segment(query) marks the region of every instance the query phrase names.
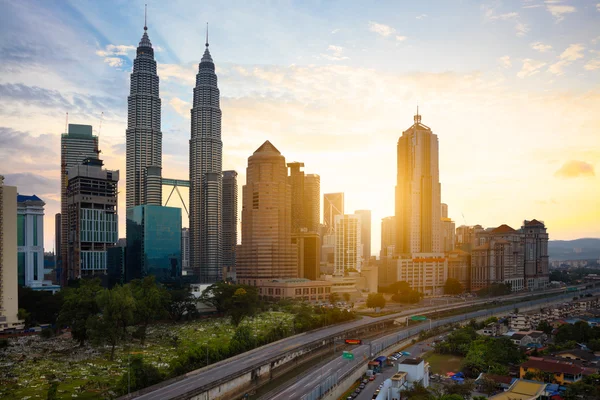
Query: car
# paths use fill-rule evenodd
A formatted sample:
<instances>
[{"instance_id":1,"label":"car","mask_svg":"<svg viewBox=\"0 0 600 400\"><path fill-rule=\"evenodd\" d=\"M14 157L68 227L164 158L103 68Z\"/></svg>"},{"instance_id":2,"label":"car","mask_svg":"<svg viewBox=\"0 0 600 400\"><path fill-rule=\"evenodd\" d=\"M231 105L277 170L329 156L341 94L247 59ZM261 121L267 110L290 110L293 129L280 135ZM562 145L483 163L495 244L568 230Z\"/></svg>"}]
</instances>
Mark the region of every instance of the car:
<instances>
[{"instance_id":1,"label":"car","mask_svg":"<svg viewBox=\"0 0 600 400\"><path fill-rule=\"evenodd\" d=\"M361 392L361 388L356 387L358 388L355 389L355 393L360 393Z\"/></svg>"},{"instance_id":2,"label":"car","mask_svg":"<svg viewBox=\"0 0 600 400\"><path fill-rule=\"evenodd\" d=\"M366 384L365 383L361 383L359 386L359 387L361 390L365 388Z\"/></svg>"},{"instance_id":3,"label":"car","mask_svg":"<svg viewBox=\"0 0 600 400\"><path fill-rule=\"evenodd\" d=\"M362 380L363 385L364 384L366 384L370 381L366 378Z\"/></svg>"},{"instance_id":4,"label":"car","mask_svg":"<svg viewBox=\"0 0 600 400\"><path fill-rule=\"evenodd\" d=\"M359 394L355 392L351 395L353 397L351 398L356 398L358 395Z\"/></svg>"},{"instance_id":5,"label":"car","mask_svg":"<svg viewBox=\"0 0 600 400\"><path fill-rule=\"evenodd\" d=\"M383 386L383 383L381 383L378 388L379 391Z\"/></svg>"},{"instance_id":6,"label":"car","mask_svg":"<svg viewBox=\"0 0 600 400\"><path fill-rule=\"evenodd\" d=\"M374 381L375 380L375 376L371 376L370 378L369 376L369 381Z\"/></svg>"}]
</instances>

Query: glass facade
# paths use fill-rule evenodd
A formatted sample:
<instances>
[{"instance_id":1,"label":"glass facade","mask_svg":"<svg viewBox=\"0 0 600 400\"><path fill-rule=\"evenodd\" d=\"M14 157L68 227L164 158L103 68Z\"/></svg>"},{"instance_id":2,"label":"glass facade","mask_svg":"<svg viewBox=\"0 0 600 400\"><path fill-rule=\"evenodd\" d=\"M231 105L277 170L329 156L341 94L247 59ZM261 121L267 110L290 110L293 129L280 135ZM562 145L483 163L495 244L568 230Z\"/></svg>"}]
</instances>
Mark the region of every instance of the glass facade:
<instances>
[{"instance_id":1,"label":"glass facade","mask_svg":"<svg viewBox=\"0 0 600 400\"><path fill-rule=\"evenodd\" d=\"M35 216L33 218L33 246L38 246L38 219L41 217ZM34 265L37 265L35 262Z\"/></svg>"},{"instance_id":2,"label":"glass facade","mask_svg":"<svg viewBox=\"0 0 600 400\"><path fill-rule=\"evenodd\" d=\"M177 208L152 205L142 205L127 209L127 231L126 274L126 280L138 279L148 275L154 275L159 282L166 282L173 281L181 276L181 209Z\"/></svg>"},{"instance_id":3,"label":"glass facade","mask_svg":"<svg viewBox=\"0 0 600 400\"><path fill-rule=\"evenodd\" d=\"M25 263L26 257L26 253L24 252L18 252L18 285L20 286L24 286L25 284L25 273L26 267Z\"/></svg>"},{"instance_id":4,"label":"glass facade","mask_svg":"<svg viewBox=\"0 0 600 400\"><path fill-rule=\"evenodd\" d=\"M17 217L17 246L25 246L26 240L26 215L22 214L18 214Z\"/></svg>"}]
</instances>

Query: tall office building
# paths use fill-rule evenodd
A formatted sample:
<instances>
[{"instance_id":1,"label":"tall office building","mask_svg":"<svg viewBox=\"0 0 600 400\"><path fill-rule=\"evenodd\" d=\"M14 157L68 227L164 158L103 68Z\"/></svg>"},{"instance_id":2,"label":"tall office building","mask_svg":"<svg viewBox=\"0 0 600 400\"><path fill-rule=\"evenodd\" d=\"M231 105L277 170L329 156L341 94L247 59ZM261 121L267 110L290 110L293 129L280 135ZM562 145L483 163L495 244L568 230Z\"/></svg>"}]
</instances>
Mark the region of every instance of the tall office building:
<instances>
[{"instance_id":1,"label":"tall office building","mask_svg":"<svg viewBox=\"0 0 600 400\"><path fill-rule=\"evenodd\" d=\"M361 220L361 236L362 250L363 264L366 265L368 264L371 257L371 210L357 210L354 214L359 216Z\"/></svg>"},{"instance_id":2,"label":"tall office building","mask_svg":"<svg viewBox=\"0 0 600 400\"><path fill-rule=\"evenodd\" d=\"M54 248L55 266L55 278L52 279L59 282L62 275L62 266L61 235L61 214L56 212L55 217L55 225L54 229L55 233L54 242L55 250Z\"/></svg>"},{"instance_id":3,"label":"tall office building","mask_svg":"<svg viewBox=\"0 0 600 400\"><path fill-rule=\"evenodd\" d=\"M43 224L45 203L38 197L34 195L25 195L17 194L17 235L18 257L18 282L20 286L25 286L33 288L42 288L44 281L44 233Z\"/></svg>"},{"instance_id":4,"label":"tall office building","mask_svg":"<svg viewBox=\"0 0 600 400\"><path fill-rule=\"evenodd\" d=\"M262 281L284 278L294 278L298 276L297 259L297 248L291 241L291 188L287 179L287 170L284 156L267 140L248 159L248 164L246 176L247 181L243 188L242 227L242 241L236 256L236 267L237 281L243 284L260 285Z\"/></svg>"},{"instance_id":5,"label":"tall office building","mask_svg":"<svg viewBox=\"0 0 600 400\"><path fill-rule=\"evenodd\" d=\"M361 225L361 220L360 216L352 214L353 215L335 215L335 229L334 268L334 275L339 276L343 276L351 271L360 272L362 264Z\"/></svg>"},{"instance_id":6,"label":"tall office building","mask_svg":"<svg viewBox=\"0 0 600 400\"><path fill-rule=\"evenodd\" d=\"M145 23L143 35L139 44L133 64L133 71L130 77L130 93L128 97L128 118L126 134L126 208L132 207L143 204L161 205L162 197L161 169L162 165L161 100L159 96L159 80L153 48L147 33L147 27Z\"/></svg>"},{"instance_id":7,"label":"tall office building","mask_svg":"<svg viewBox=\"0 0 600 400\"><path fill-rule=\"evenodd\" d=\"M528 290L544 289L549 283L549 268L548 245L549 236L543 222L534 219L530 221L525 220L521 229L524 242L524 263L525 285Z\"/></svg>"},{"instance_id":8,"label":"tall office building","mask_svg":"<svg viewBox=\"0 0 600 400\"><path fill-rule=\"evenodd\" d=\"M344 215L344 193L330 193L328 194L324 194L323 199L323 204L324 224L326 227L328 233L333 233L335 226L335 217L338 215Z\"/></svg>"},{"instance_id":9,"label":"tall office building","mask_svg":"<svg viewBox=\"0 0 600 400\"><path fill-rule=\"evenodd\" d=\"M67 271L69 270L68 259L68 233L69 227L67 197L67 189L68 179L67 172L70 167L81 164L87 158L96 158L99 152L98 145L98 137L92 135L92 126L86 125L68 124L68 132L61 135L61 231L60 235L61 265L62 272L61 279L61 285L66 285L69 278Z\"/></svg>"},{"instance_id":10,"label":"tall office building","mask_svg":"<svg viewBox=\"0 0 600 400\"><path fill-rule=\"evenodd\" d=\"M69 223L67 247L67 259L69 268L67 272L68 279L77 279L82 277L105 274L107 270L107 250L115 245L118 239L118 189L119 171L103 169L103 161L95 157L84 160L82 164L73 166L68 171L69 180L67 188L67 214Z\"/></svg>"},{"instance_id":11,"label":"tall office building","mask_svg":"<svg viewBox=\"0 0 600 400\"><path fill-rule=\"evenodd\" d=\"M189 143L190 205L190 260L191 266L199 277L201 283L213 283L222 279L222 154L220 97L214 63L210 54L207 35L204 53L199 66L193 98L193 107L191 111L191 138Z\"/></svg>"},{"instance_id":12,"label":"tall office building","mask_svg":"<svg viewBox=\"0 0 600 400\"><path fill-rule=\"evenodd\" d=\"M134 279L142 279L146 276L153 275L159 283L171 283L178 282L182 274L181 265L181 208L152 205L141 205L127 209L127 216L126 220L127 228L125 279L128 283Z\"/></svg>"},{"instance_id":13,"label":"tall office building","mask_svg":"<svg viewBox=\"0 0 600 400\"><path fill-rule=\"evenodd\" d=\"M318 232L320 225L320 176L316 174L305 174L304 181L304 211L305 225L309 232Z\"/></svg>"},{"instance_id":14,"label":"tall office building","mask_svg":"<svg viewBox=\"0 0 600 400\"><path fill-rule=\"evenodd\" d=\"M291 202L292 224L292 234L297 233L306 228L304 210L304 193L305 173L299 169L304 168L304 163L298 162L286 163L289 170L288 182L291 189Z\"/></svg>"},{"instance_id":15,"label":"tall office building","mask_svg":"<svg viewBox=\"0 0 600 400\"><path fill-rule=\"evenodd\" d=\"M378 282L379 286L387 286L397 281L397 268L396 263L393 259L394 251L396 240L395 235L396 225L394 216L390 216L382 219L381 222L381 237L380 258L378 278Z\"/></svg>"},{"instance_id":16,"label":"tall office building","mask_svg":"<svg viewBox=\"0 0 600 400\"><path fill-rule=\"evenodd\" d=\"M9 329L22 328L23 324L18 321L18 282L17 259L17 191L16 187L8 186L4 186L4 177L0 175L0 332Z\"/></svg>"},{"instance_id":17,"label":"tall office building","mask_svg":"<svg viewBox=\"0 0 600 400\"><path fill-rule=\"evenodd\" d=\"M231 170L227 171L223 171L222 192L222 213L223 265L231 273L235 267L236 263L237 231L238 221L238 193L237 180L238 172Z\"/></svg>"},{"instance_id":18,"label":"tall office building","mask_svg":"<svg viewBox=\"0 0 600 400\"><path fill-rule=\"evenodd\" d=\"M438 138L428 127L421 123L421 117L418 113L414 117L414 124L402 134L398 141L397 148L397 178L395 207L396 225L396 254L425 253L439 253L441 249L440 232L441 204L438 159Z\"/></svg>"},{"instance_id":19,"label":"tall office building","mask_svg":"<svg viewBox=\"0 0 600 400\"><path fill-rule=\"evenodd\" d=\"M186 271L190 269L189 257L190 249L189 232L189 228L181 228L181 261L182 271Z\"/></svg>"},{"instance_id":20,"label":"tall office building","mask_svg":"<svg viewBox=\"0 0 600 400\"><path fill-rule=\"evenodd\" d=\"M440 237L441 243L441 250L446 253L453 251L455 247L455 242L456 230L454 221L448 217L448 208L447 204L443 203L441 205Z\"/></svg>"}]
</instances>

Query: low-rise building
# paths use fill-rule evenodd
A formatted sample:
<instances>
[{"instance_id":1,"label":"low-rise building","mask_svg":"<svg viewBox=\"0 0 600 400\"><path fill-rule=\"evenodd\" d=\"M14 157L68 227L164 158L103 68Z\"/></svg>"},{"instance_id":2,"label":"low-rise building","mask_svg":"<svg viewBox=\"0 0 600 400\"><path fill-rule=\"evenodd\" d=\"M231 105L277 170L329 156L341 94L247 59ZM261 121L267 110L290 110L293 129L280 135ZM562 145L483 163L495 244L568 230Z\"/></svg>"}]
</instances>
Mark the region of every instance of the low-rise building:
<instances>
[{"instance_id":1,"label":"low-rise building","mask_svg":"<svg viewBox=\"0 0 600 400\"><path fill-rule=\"evenodd\" d=\"M508 329L507 326L501 323L490 323L483 328L483 335L490 336L495 337L493 336L498 336L502 335L507 332Z\"/></svg>"},{"instance_id":2,"label":"low-rise building","mask_svg":"<svg viewBox=\"0 0 600 400\"><path fill-rule=\"evenodd\" d=\"M529 360L520 365L520 378L522 379L526 377L533 380L549 383L555 382L561 385L566 385L577 382L581 380L583 371L581 367L566 362L554 361L531 357Z\"/></svg>"},{"instance_id":3,"label":"low-rise building","mask_svg":"<svg viewBox=\"0 0 600 400\"><path fill-rule=\"evenodd\" d=\"M546 385L545 383L536 382L528 380L519 379L514 382L507 391L493 396L489 397L490 400L540 400L544 398Z\"/></svg>"},{"instance_id":4,"label":"low-rise building","mask_svg":"<svg viewBox=\"0 0 600 400\"><path fill-rule=\"evenodd\" d=\"M397 369L399 373L403 372L407 373L406 378L407 385L410 389L415 383L421 383L425 388L429 387L429 363L424 361L422 358L416 357L418 358L407 358L401 361L397 365Z\"/></svg>"},{"instance_id":5,"label":"low-rise building","mask_svg":"<svg viewBox=\"0 0 600 400\"><path fill-rule=\"evenodd\" d=\"M326 281L314 281L303 278L291 278L287 279L261 280L258 286L259 296L276 300L287 299L291 299L315 302L324 302L328 301L332 287L331 283Z\"/></svg>"},{"instance_id":6,"label":"low-rise building","mask_svg":"<svg viewBox=\"0 0 600 400\"><path fill-rule=\"evenodd\" d=\"M561 358L567 360L572 360L581 361L589 363L597 363L598 357L592 352L580 349L569 349L571 350L566 350L556 353L554 357Z\"/></svg>"},{"instance_id":7,"label":"low-rise building","mask_svg":"<svg viewBox=\"0 0 600 400\"><path fill-rule=\"evenodd\" d=\"M414 253L407 257L400 257L396 260L397 264L397 281L405 281L409 283L412 289L416 290L426 295L442 295L444 286L448 276L448 261L444 254L438 253Z\"/></svg>"}]
</instances>

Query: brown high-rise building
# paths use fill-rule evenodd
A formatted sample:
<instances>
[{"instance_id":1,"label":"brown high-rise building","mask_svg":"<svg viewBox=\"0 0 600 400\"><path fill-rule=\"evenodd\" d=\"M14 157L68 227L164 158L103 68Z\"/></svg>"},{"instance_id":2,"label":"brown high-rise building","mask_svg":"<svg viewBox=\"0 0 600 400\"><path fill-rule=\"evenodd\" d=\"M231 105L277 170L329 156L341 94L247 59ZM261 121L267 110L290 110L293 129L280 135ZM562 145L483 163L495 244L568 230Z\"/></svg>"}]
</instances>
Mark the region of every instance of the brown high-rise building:
<instances>
[{"instance_id":1,"label":"brown high-rise building","mask_svg":"<svg viewBox=\"0 0 600 400\"><path fill-rule=\"evenodd\" d=\"M327 230L327 233L332 234L335 228L335 217L338 215L344 215L344 193L329 193L324 195L324 199L323 203L324 211L323 210L324 218L324 224Z\"/></svg>"},{"instance_id":2,"label":"brown high-rise building","mask_svg":"<svg viewBox=\"0 0 600 400\"><path fill-rule=\"evenodd\" d=\"M242 241L236 256L236 273L238 282L243 284L260 285L261 281L285 278L294 278L298 276L297 257L297 246L292 243L292 211L291 188L288 182L287 170L284 156L267 140L248 159L246 178L247 182L243 187L242 228Z\"/></svg>"},{"instance_id":3,"label":"brown high-rise building","mask_svg":"<svg viewBox=\"0 0 600 400\"><path fill-rule=\"evenodd\" d=\"M397 180L395 205L396 227L396 254L429 253L438 253L442 250L440 238L441 204L438 159L438 138L430 128L421 123L421 117L418 113L414 117L414 124L401 134L397 146Z\"/></svg>"},{"instance_id":4,"label":"brown high-rise building","mask_svg":"<svg viewBox=\"0 0 600 400\"><path fill-rule=\"evenodd\" d=\"M318 175L311 174L307 175L300 169L304 167L304 163L298 162L287 163L290 173L288 180L291 190L292 237L292 242L297 245L298 263L298 276L304 278L314 280L318 279L320 272L320 249L321 245L319 235L317 231L319 213L320 179Z\"/></svg>"},{"instance_id":5,"label":"brown high-rise building","mask_svg":"<svg viewBox=\"0 0 600 400\"><path fill-rule=\"evenodd\" d=\"M524 242L524 263L525 285L528 290L544 289L549 283L549 276L548 243L549 237L544 223L534 219L530 221L524 221L521 231Z\"/></svg>"},{"instance_id":6,"label":"brown high-rise building","mask_svg":"<svg viewBox=\"0 0 600 400\"><path fill-rule=\"evenodd\" d=\"M320 176L316 174L306 174L304 180L304 211L305 225L309 232L318 232L320 224Z\"/></svg>"}]
</instances>

